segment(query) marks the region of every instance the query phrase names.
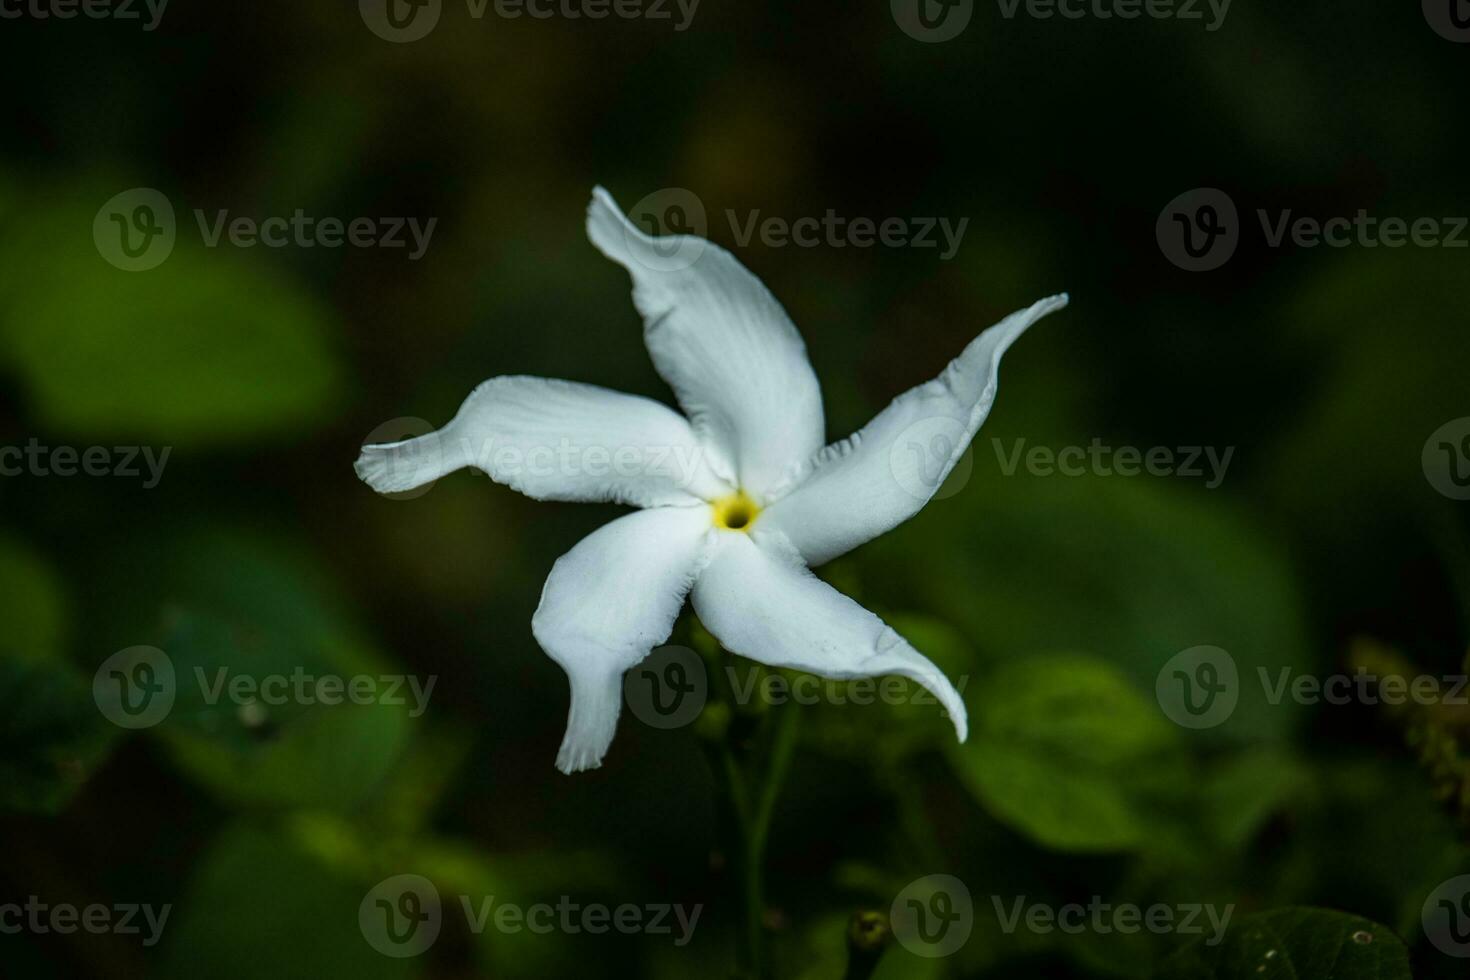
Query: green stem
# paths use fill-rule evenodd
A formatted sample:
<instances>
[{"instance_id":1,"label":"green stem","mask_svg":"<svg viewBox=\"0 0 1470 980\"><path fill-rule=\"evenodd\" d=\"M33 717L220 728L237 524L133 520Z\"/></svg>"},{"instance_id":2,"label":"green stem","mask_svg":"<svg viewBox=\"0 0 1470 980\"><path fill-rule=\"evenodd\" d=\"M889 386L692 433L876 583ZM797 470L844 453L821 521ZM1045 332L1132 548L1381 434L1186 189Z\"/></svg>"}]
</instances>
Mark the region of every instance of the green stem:
<instances>
[{"instance_id":1,"label":"green stem","mask_svg":"<svg viewBox=\"0 0 1470 980\"><path fill-rule=\"evenodd\" d=\"M752 850L759 861L763 857L775 804L795 750L799 726L800 712L795 705L785 705L778 713L777 726L771 749L771 760L768 767L759 806L752 821Z\"/></svg>"},{"instance_id":2,"label":"green stem","mask_svg":"<svg viewBox=\"0 0 1470 980\"><path fill-rule=\"evenodd\" d=\"M720 800L724 805L724 822L731 839L731 848L740 863L738 875L743 934L739 943L739 976L761 978L771 975L765 946L763 866L775 805L795 751L800 713L799 706L789 705L775 712L775 729L769 740L769 759L759 774L756 757L742 760L738 748L750 743L734 733L732 724L720 742L707 743L710 766L720 777ZM758 783L758 795L751 790Z\"/></svg>"},{"instance_id":3,"label":"green stem","mask_svg":"<svg viewBox=\"0 0 1470 980\"><path fill-rule=\"evenodd\" d=\"M771 752L757 806L747 825L743 851L745 911L748 955L754 965L756 977L768 976L769 972L764 939L764 859L775 805L795 750L800 714L799 705L786 705L777 711L776 729L771 744Z\"/></svg>"}]
</instances>

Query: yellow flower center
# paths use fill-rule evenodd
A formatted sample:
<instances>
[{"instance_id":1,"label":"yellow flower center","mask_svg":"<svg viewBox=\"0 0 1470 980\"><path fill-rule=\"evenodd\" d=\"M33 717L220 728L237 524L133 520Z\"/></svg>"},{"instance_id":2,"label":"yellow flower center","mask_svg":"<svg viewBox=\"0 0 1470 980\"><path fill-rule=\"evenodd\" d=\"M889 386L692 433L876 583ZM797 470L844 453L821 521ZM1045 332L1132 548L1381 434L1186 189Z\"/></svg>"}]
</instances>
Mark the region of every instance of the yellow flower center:
<instances>
[{"instance_id":1,"label":"yellow flower center","mask_svg":"<svg viewBox=\"0 0 1470 980\"><path fill-rule=\"evenodd\" d=\"M715 526L722 529L748 532L760 513L760 507L742 491L737 492L712 502L713 515Z\"/></svg>"}]
</instances>

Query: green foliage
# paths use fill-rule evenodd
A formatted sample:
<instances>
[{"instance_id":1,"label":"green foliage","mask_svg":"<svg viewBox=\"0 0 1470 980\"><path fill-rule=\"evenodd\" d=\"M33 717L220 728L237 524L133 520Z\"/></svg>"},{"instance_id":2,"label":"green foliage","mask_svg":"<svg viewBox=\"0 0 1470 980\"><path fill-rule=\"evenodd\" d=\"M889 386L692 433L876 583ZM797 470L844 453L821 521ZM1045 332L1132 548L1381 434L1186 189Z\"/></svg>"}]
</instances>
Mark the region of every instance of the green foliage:
<instances>
[{"instance_id":1,"label":"green foliage","mask_svg":"<svg viewBox=\"0 0 1470 980\"><path fill-rule=\"evenodd\" d=\"M925 582L928 594L914 597L958 625L986 660L1009 659L1025 663L1038 654L1079 649L1109 659L1139 690L1152 691L1158 671L1173 654L1206 643L1229 651L1244 679L1239 706L1224 725L1195 734L1202 741L1282 739L1294 724L1296 704L1271 705L1256 680L1257 670L1290 663L1305 671L1316 659L1304 636L1296 588L1277 548L1228 508L1195 493L1137 478L1101 477L1043 478L988 472L992 447L984 434L976 443L976 477L960 495L934 502L918 519L873 546L900 580ZM952 533L956 523L971 529L961 538Z\"/></svg>"},{"instance_id":2,"label":"green foliage","mask_svg":"<svg viewBox=\"0 0 1470 980\"><path fill-rule=\"evenodd\" d=\"M56 657L62 649L65 629L65 606L61 583L53 569L31 550L8 536L0 535L0 622L4 622L4 630L0 637L0 651L11 656L30 659L44 659Z\"/></svg>"},{"instance_id":3,"label":"green foliage","mask_svg":"<svg viewBox=\"0 0 1470 980\"><path fill-rule=\"evenodd\" d=\"M1402 941L1387 928L1369 920L1341 912L1312 908L1283 908L1253 915L1233 924L1224 941L1212 946L1202 939L1178 953L1154 975L1157 980L1294 980L1308 977L1318 980L1411 980L1408 953Z\"/></svg>"},{"instance_id":4,"label":"green foliage","mask_svg":"<svg viewBox=\"0 0 1470 980\"><path fill-rule=\"evenodd\" d=\"M171 901L175 911L156 949L117 936L0 934L0 973L22 976L285 978L727 977L735 958L740 874L703 747L718 742L758 764L776 718L799 711L800 731L770 824L763 921L778 978L841 978L852 911L888 912L902 889L928 874L955 874L971 888L975 929L959 951L933 961L891 944L873 977L1004 980L1403 980L1448 980L1464 970L1424 937L1424 896L1470 866L1466 712L1268 702L1258 670L1462 673L1470 606L1467 507L1436 492L1419 467L1425 438L1465 408L1464 249L1264 247L1253 212L1442 214L1462 198L1466 129L1452 97L1465 67L1410 8L1366 4L1326 25L1314 5L1237 5L1219 33L1171 23L981 17L947 44L914 43L879 3L845 19L790 5L703 4L689 32L619 19L466 18L451 6L429 40L381 43L349 5L194 5L153 33L82 17L6 25L0 66L19 107L0 138L0 444L171 446L164 482L146 492L125 480L0 476L0 881L55 901ZM551 563L619 509L536 503L462 473L412 502L375 498L351 471L361 436L394 415L445 421L476 382L501 373L567 377L671 401L641 346L626 275L585 242L580 219L590 184L606 182L627 205L663 185L697 190L714 237L760 275L797 323L818 369L831 437L854 431L900 391L934 376L981 328L1046 291L1071 289L1074 305L1029 333L1008 353L996 408L942 497L896 531L818 571L929 655L962 690L972 729L966 745L917 686L859 704L847 682L823 683L818 705L715 704L689 729L654 730L626 711L604 768L568 779L550 767L567 715L566 675L538 649L528 624ZM439 216L433 247L420 263L386 249L206 246L193 211L240 216ZM696 939L469 931L459 897L526 903L701 902ZM991 903L1057 906L1096 898L1112 903L1239 906L1221 945L1172 934L1006 930ZM819 216L969 218L959 251L738 243L726 218ZM1020 438L1031 445L1234 448L1226 480L1003 472ZM1163 202L1205 181L1235 197L1245 235L1230 264L1197 276L1170 267L1151 235ZM449 913L435 948L406 961L373 950L356 916L369 888L404 872L429 877ZM111 652L157 645L175 668L178 700L157 727L125 733L102 718L88 682ZM140 273L114 268L91 238L100 205L131 185L155 185L174 203L178 238L166 262ZM1243 682L1239 707L1216 728L1177 728L1156 703L1155 680L1171 656L1201 644L1228 650ZM430 709L204 696L219 682L295 675L438 678ZM1123 112L1078 110L1101 80L1144 98ZM686 641L723 663L713 638Z\"/></svg>"},{"instance_id":5,"label":"green foliage","mask_svg":"<svg viewBox=\"0 0 1470 980\"><path fill-rule=\"evenodd\" d=\"M97 712L89 688L63 658L64 602L58 577L44 560L12 539L0 536L0 622L5 630L0 640L0 743L5 747L0 756L0 808L53 813L59 811L105 758L114 733Z\"/></svg>"},{"instance_id":6,"label":"green foliage","mask_svg":"<svg viewBox=\"0 0 1470 980\"><path fill-rule=\"evenodd\" d=\"M225 830L201 859L186 898L179 902L162 975L180 980L205 975L225 980L312 980L325 976L347 976L370 980L400 980L417 974L416 961L385 957L364 942L357 921L357 909L371 882L358 882L341 875L283 835L243 823ZM249 932L236 928L241 920L252 923ZM324 909L332 909L336 914L322 915Z\"/></svg>"},{"instance_id":7,"label":"green foliage","mask_svg":"<svg viewBox=\"0 0 1470 980\"><path fill-rule=\"evenodd\" d=\"M1110 664L1089 657L1058 655L1007 665L988 678L976 703L975 728L969 741L956 751L957 765L978 798L1000 818L1018 826L1044 846L1069 851L1106 851L1136 848L1151 838L1145 787L1139 780L1178 747L1168 721L1146 702Z\"/></svg>"},{"instance_id":8,"label":"green foliage","mask_svg":"<svg viewBox=\"0 0 1470 980\"><path fill-rule=\"evenodd\" d=\"M114 732L98 714L88 686L58 659L24 659L0 653L0 737L6 749L0 756L0 808L53 813L60 811L105 758Z\"/></svg>"},{"instance_id":9,"label":"green foliage","mask_svg":"<svg viewBox=\"0 0 1470 980\"><path fill-rule=\"evenodd\" d=\"M308 429L320 424L340 394L340 371L329 339L330 317L318 302L278 270L231 249L204 249L191 212L179 209L177 245L159 267L140 272L118 270L103 259L88 233L97 207L107 200L109 183L99 180L39 195L11 222L0 252L0 361L19 375L37 418L54 431L87 438L155 440L166 445L222 443Z\"/></svg>"}]
</instances>

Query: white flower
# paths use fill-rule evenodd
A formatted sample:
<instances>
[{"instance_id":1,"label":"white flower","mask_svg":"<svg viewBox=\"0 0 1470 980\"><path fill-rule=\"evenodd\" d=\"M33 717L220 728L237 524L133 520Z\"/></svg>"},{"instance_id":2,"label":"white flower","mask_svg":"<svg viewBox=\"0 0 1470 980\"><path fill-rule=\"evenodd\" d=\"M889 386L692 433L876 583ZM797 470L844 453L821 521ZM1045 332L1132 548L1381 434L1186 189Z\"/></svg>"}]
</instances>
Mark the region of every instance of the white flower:
<instances>
[{"instance_id":1,"label":"white flower","mask_svg":"<svg viewBox=\"0 0 1470 980\"><path fill-rule=\"evenodd\" d=\"M611 742L620 711L622 675L667 639L687 594L702 622L727 650L763 663L840 679L894 674L919 682L941 701L963 742L967 732L966 706L941 671L875 615L820 580L810 571L916 515L956 463L992 407L1002 353L1035 320L1066 305L1066 294L1043 299L980 334L938 377L903 394L852 437L824 447L824 420L818 383L797 330L771 293L725 249L691 236L649 237L630 223L600 186L588 207L587 231L595 247L630 271L648 350L688 418L654 401L581 383L520 376L497 377L477 387L445 428L414 440L365 447L355 466L360 477L379 492L407 491L469 465L536 499L623 503L642 508L593 532L553 565L531 625L538 642L569 676L572 703L557 766L567 773L599 766Z\"/></svg>"}]
</instances>

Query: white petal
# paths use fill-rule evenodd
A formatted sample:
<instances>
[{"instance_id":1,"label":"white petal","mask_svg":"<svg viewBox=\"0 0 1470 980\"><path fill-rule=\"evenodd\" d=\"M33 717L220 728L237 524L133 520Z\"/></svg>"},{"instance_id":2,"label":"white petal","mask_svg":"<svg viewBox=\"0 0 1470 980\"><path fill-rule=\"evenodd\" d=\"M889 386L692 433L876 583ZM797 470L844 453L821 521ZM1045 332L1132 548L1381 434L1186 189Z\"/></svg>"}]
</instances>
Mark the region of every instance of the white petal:
<instances>
[{"instance_id":1,"label":"white petal","mask_svg":"<svg viewBox=\"0 0 1470 980\"><path fill-rule=\"evenodd\" d=\"M990 411L997 392L1000 359L1012 342L1041 317L1067 306L1068 297L1064 294L1044 299L1012 315L979 335L937 378L903 393L855 435L823 449L810 463L810 472L761 515L760 533L780 532L789 538L809 565L822 564L893 528L920 511L942 484Z\"/></svg>"},{"instance_id":2,"label":"white petal","mask_svg":"<svg viewBox=\"0 0 1470 980\"><path fill-rule=\"evenodd\" d=\"M387 493L414 489L468 465L480 469L497 481L539 500L625 503L643 507L693 504L728 493L730 488L711 471L708 456L686 420L673 410L652 400L581 383L522 376L505 376L486 381L472 392L448 426L426 436L394 443L365 446L355 466L360 477L377 491Z\"/></svg>"},{"instance_id":3,"label":"white petal","mask_svg":"<svg viewBox=\"0 0 1470 980\"><path fill-rule=\"evenodd\" d=\"M650 237L630 223L606 191L596 187L588 212L588 235L600 251L629 270L634 284L633 299L645 322L645 340L657 371L670 385L698 433L724 452L740 485L758 499L785 479L823 445L824 427L820 390L802 339L784 310L762 283L723 248L693 236Z\"/></svg>"},{"instance_id":4,"label":"white petal","mask_svg":"<svg viewBox=\"0 0 1470 980\"><path fill-rule=\"evenodd\" d=\"M918 682L937 697L950 716L960 742L967 737L967 713L961 697L941 671L874 614L816 577L800 560L794 549L778 535L767 535L758 546L747 534L722 533L714 557L693 588L692 601L700 620L727 650L769 665L797 669L836 679L896 674Z\"/></svg>"},{"instance_id":5,"label":"white petal","mask_svg":"<svg viewBox=\"0 0 1470 980\"><path fill-rule=\"evenodd\" d=\"M531 624L534 636L549 656L565 669L571 685L571 702L566 733L558 756L557 767L567 773L598 767L613 737L621 705L622 673L644 659L653 647L665 641L705 557L710 540L711 521L708 509L671 507L641 511L619 518L590 534L554 564Z\"/></svg>"}]
</instances>

